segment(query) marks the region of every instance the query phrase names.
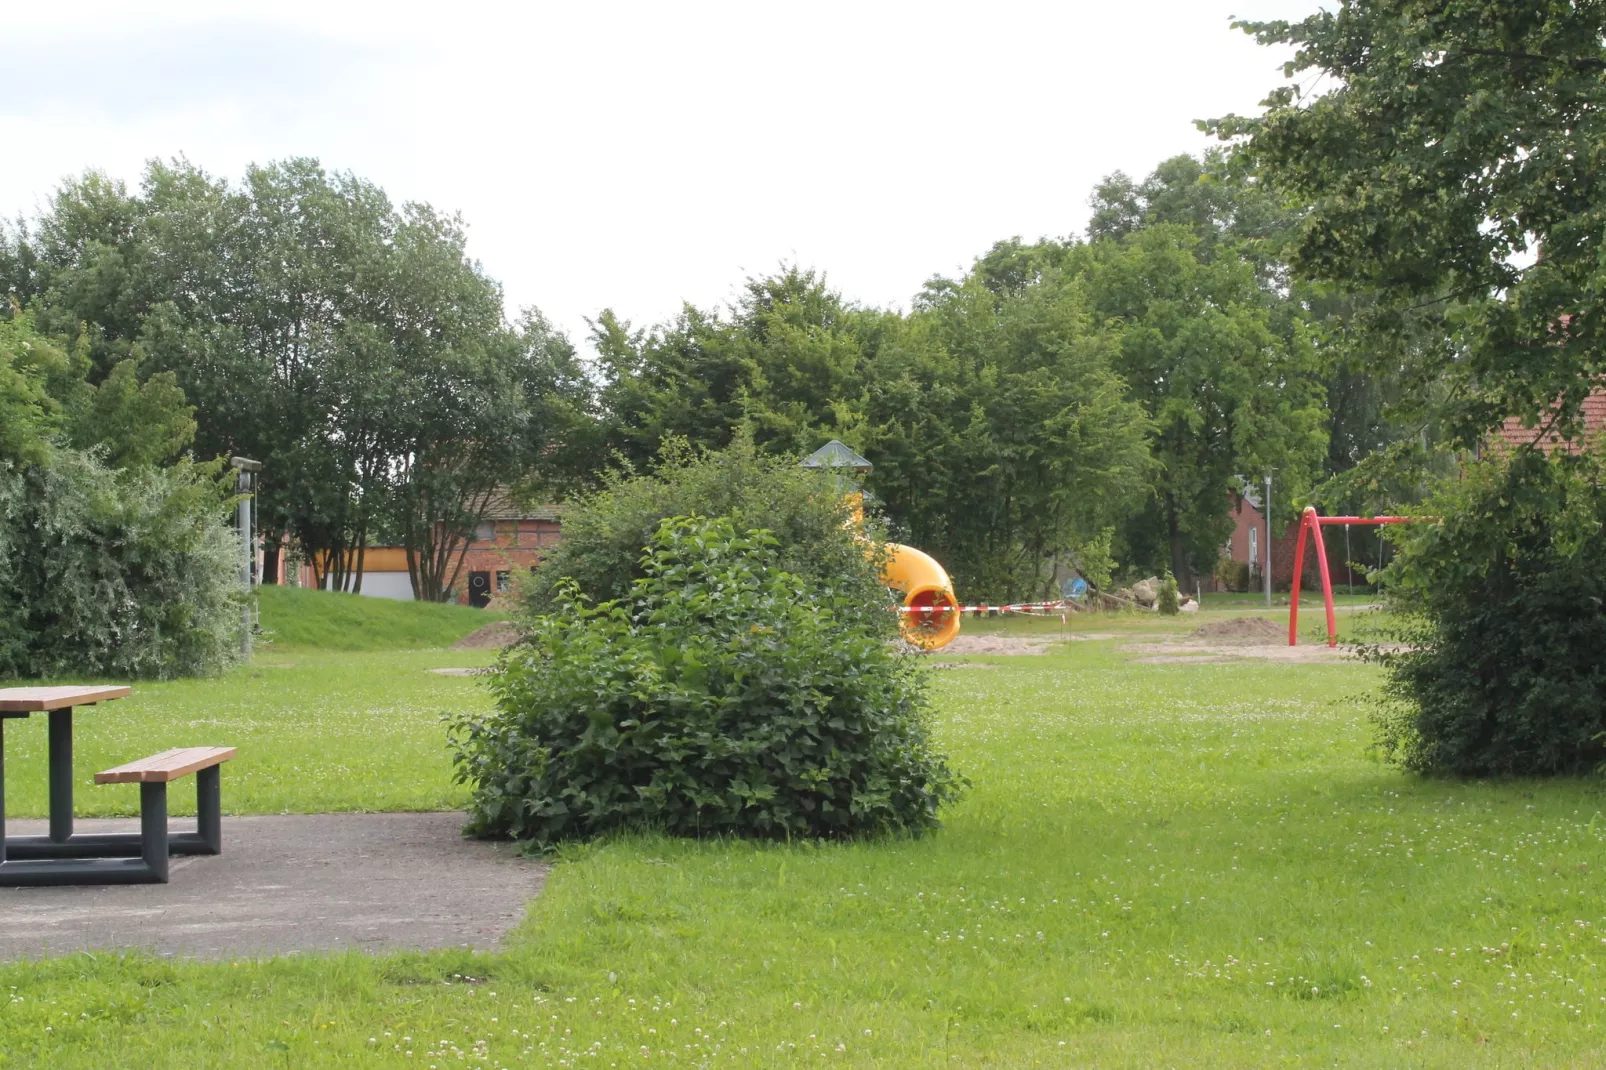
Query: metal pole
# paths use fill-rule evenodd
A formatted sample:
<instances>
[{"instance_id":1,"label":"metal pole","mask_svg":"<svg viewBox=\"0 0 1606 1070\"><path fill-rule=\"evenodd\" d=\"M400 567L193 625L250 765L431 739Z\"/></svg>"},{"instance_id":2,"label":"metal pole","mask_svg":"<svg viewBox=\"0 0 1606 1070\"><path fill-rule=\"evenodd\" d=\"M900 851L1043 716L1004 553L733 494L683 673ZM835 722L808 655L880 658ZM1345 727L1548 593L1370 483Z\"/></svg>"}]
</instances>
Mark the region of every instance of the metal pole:
<instances>
[{"instance_id":1,"label":"metal pole","mask_svg":"<svg viewBox=\"0 0 1606 1070\"><path fill-rule=\"evenodd\" d=\"M48 712L48 761L49 839L56 843L64 843L71 837L73 829L73 779L72 706Z\"/></svg>"},{"instance_id":2,"label":"metal pole","mask_svg":"<svg viewBox=\"0 0 1606 1070\"><path fill-rule=\"evenodd\" d=\"M1272 535L1271 519L1272 493L1272 475L1268 472L1264 478L1265 491L1264 498L1265 548L1264 584L1266 603L1269 607L1272 603L1271 539Z\"/></svg>"},{"instance_id":3,"label":"metal pole","mask_svg":"<svg viewBox=\"0 0 1606 1070\"><path fill-rule=\"evenodd\" d=\"M6 862L5 831L5 788L4 765L4 732L5 718L0 716L0 865Z\"/></svg>"},{"instance_id":4,"label":"metal pole","mask_svg":"<svg viewBox=\"0 0 1606 1070\"><path fill-rule=\"evenodd\" d=\"M236 526L242 543L241 582L247 596L242 611L241 651L244 658L250 659L252 651L253 614L250 597L254 584L254 490L261 463L248 458L236 456L231 459L231 466L237 471L237 491L240 496L236 509Z\"/></svg>"},{"instance_id":5,"label":"metal pole","mask_svg":"<svg viewBox=\"0 0 1606 1070\"><path fill-rule=\"evenodd\" d=\"M1353 557L1350 542L1350 532L1351 524L1345 523L1346 549L1346 566L1348 593L1353 597Z\"/></svg>"},{"instance_id":6,"label":"metal pole","mask_svg":"<svg viewBox=\"0 0 1606 1070\"><path fill-rule=\"evenodd\" d=\"M237 487L240 496L237 506L236 524L241 537L242 547L241 571L240 580L248 597L242 612L241 653L244 658L249 659L252 653L251 624L252 617L249 601L251 589L251 569L250 518L251 500L249 496L250 478L248 473L241 471L238 476Z\"/></svg>"}]
</instances>

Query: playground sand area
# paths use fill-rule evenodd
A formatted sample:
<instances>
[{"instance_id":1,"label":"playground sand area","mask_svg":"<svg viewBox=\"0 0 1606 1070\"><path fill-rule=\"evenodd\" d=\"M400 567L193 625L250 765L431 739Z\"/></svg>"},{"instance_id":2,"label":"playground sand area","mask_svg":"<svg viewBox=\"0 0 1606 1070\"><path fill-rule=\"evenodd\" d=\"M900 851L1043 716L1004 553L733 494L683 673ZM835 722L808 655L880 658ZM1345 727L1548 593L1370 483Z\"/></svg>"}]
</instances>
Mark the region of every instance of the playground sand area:
<instances>
[{"instance_id":1,"label":"playground sand area","mask_svg":"<svg viewBox=\"0 0 1606 1070\"><path fill-rule=\"evenodd\" d=\"M1201 625L1185 638L1132 643L1121 646L1121 652L1142 655L1132 660L1140 664L1192 664L1228 662L1244 660L1268 660L1289 663L1323 663L1352 658L1354 653L1317 643L1289 646L1286 626L1262 617L1238 617Z\"/></svg>"}]
</instances>

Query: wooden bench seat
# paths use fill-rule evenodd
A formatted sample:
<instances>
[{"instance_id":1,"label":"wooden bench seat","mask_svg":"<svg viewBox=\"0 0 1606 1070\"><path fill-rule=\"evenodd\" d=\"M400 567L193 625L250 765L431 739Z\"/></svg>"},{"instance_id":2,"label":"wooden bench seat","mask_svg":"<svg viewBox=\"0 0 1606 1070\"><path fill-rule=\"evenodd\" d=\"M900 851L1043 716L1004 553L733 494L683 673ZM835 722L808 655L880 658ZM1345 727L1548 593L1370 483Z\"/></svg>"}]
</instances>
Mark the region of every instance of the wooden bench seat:
<instances>
[{"instance_id":1,"label":"wooden bench seat","mask_svg":"<svg viewBox=\"0 0 1606 1070\"><path fill-rule=\"evenodd\" d=\"M95 774L95 784L160 782L167 783L194 772L215 767L235 756L237 748L211 747L174 748L173 749Z\"/></svg>"},{"instance_id":2,"label":"wooden bench seat","mask_svg":"<svg viewBox=\"0 0 1606 1070\"><path fill-rule=\"evenodd\" d=\"M97 773L94 778L95 784L139 783L141 792L141 831L138 838L139 853L150 873L149 881L164 883L168 881L168 860L170 852L189 854L220 854L222 845L221 827L220 766L235 756L236 747L191 747L173 749ZM197 798L197 829L195 833L169 833L167 814L167 784L192 773L196 774Z\"/></svg>"}]
</instances>

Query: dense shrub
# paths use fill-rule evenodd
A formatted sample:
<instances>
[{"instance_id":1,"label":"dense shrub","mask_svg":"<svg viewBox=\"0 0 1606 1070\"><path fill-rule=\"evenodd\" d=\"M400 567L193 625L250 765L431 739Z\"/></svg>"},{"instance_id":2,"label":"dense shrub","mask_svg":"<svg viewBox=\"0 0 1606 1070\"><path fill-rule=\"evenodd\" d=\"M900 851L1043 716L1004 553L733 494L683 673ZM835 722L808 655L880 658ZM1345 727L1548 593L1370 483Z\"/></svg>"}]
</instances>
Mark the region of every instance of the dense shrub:
<instances>
[{"instance_id":1,"label":"dense shrub","mask_svg":"<svg viewBox=\"0 0 1606 1070\"><path fill-rule=\"evenodd\" d=\"M1235 592L1248 591L1250 581L1250 572L1248 563L1235 561L1227 557L1223 557L1218 560L1214 569L1213 576L1219 586L1225 590Z\"/></svg>"},{"instance_id":2,"label":"dense shrub","mask_svg":"<svg viewBox=\"0 0 1606 1070\"><path fill-rule=\"evenodd\" d=\"M1157 611L1163 615L1176 615L1180 613L1180 595L1177 583L1173 575L1167 570L1157 595L1156 604Z\"/></svg>"},{"instance_id":3,"label":"dense shrub","mask_svg":"<svg viewBox=\"0 0 1606 1070\"><path fill-rule=\"evenodd\" d=\"M47 463L18 467L0 463L0 675L166 677L216 672L235 658L241 617L238 577L239 543L226 521L227 494L216 465L179 464L169 468L108 469L91 454L59 449Z\"/></svg>"},{"instance_id":4,"label":"dense shrub","mask_svg":"<svg viewBox=\"0 0 1606 1070\"><path fill-rule=\"evenodd\" d=\"M921 670L861 617L839 589L778 568L776 539L761 530L739 535L730 520L673 519L658 527L628 599L593 604L571 583L556 590L551 611L526 620L527 639L505 653L492 683L498 710L487 719L457 718L451 732L459 778L472 786L471 827L474 833L545 842L590 837L618 828L655 827L674 834L844 837L898 830L919 832L937 825L937 811L959 789L959 781L930 747Z\"/></svg>"},{"instance_id":5,"label":"dense shrub","mask_svg":"<svg viewBox=\"0 0 1606 1070\"><path fill-rule=\"evenodd\" d=\"M1392 606L1402 614L1404 650L1379 653L1388 670L1387 703L1380 718L1384 748L1404 765L1420 771L1464 775L1540 775L1586 771L1606 758L1606 475L1599 452L1552 457L1524 450L1472 463L1423 507L1423 513L1443 519L1395 527L1388 532L1400 552L1384 574Z\"/></svg>"},{"instance_id":6,"label":"dense shrub","mask_svg":"<svg viewBox=\"0 0 1606 1070\"><path fill-rule=\"evenodd\" d=\"M842 595L840 611L891 634L896 617L880 608L888 604L875 562L849 527L850 507L833 475L799 468L796 458L774 458L757 453L749 439L740 438L725 450L702 452L671 446L652 473L612 475L600 489L565 506L562 541L523 587L522 602L535 613L550 611L565 603L560 591L570 582L592 603L625 598L643 572L642 550L666 518L680 516L729 517L737 530L764 528L777 538L779 567Z\"/></svg>"}]
</instances>

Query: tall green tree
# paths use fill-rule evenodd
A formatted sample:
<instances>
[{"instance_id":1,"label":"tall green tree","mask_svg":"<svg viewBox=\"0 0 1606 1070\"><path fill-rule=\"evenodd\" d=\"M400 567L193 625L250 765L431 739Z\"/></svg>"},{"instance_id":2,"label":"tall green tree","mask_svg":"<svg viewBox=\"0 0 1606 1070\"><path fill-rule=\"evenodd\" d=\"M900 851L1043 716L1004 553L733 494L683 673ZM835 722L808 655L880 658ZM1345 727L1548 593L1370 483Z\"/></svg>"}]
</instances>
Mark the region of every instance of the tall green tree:
<instances>
[{"instance_id":1,"label":"tall green tree","mask_svg":"<svg viewBox=\"0 0 1606 1070\"><path fill-rule=\"evenodd\" d=\"M1085 279L1094 319L1116 339L1115 367L1154 425L1152 448L1158 470L1145 509L1123 529L1128 556L1151 567L1165 562L1185 587L1201 571L1209 572L1231 528L1226 492L1236 479L1276 470L1285 497L1306 494L1318 478L1327 446L1325 400L1317 355L1297 319L1285 334L1277 331L1272 308L1256 281L1256 265L1226 249L1203 261L1192 229L1176 224L1161 224L1077 248L1072 261Z\"/></svg>"},{"instance_id":2,"label":"tall green tree","mask_svg":"<svg viewBox=\"0 0 1606 1070\"><path fill-rule=\"evenodd\" d=\"M63 186L42 218L12 234L1 264L27 291L41 323L68 336L88 357L102 417L115 397L146 431L150 450L175 439L137 412L171 385L196 405L195 447L205 455L246 454L265 464L258 510L271 555L286 535L331 587L360 589L365 547L379 538L403 538L424 595L444 598L463 545L496 488L552 465L556 413L586 408L585 389L571 354L561 370L556 341L532 349L503 320L500 289L468 258L462 221L421 204L395 206L379 187L349 174L328 172L312 159L250 167L239 185L213 178L184 161L152 162L137 193L93 172ZM550 402L537 395L548 388L570 393Z\"/></svg>"},{"instance_id":3,"label":"tall green tree","mask_svg":"<svg viewBox=\"0 0 1606 1070\"><path fill-rule=\"evenodd\" d=\"M1366 325L1378 337L1436 336L1438 342L1413 348L1401 398L1418 409L1435 408L1456 440L1470 446L1509 415L1553 424L1564 435L1578 432L1581 401L1606 375L1605 181L1596 162L1606 133L1606 5L1557 0L1345 0L1335 9L1303 20L1242 23L1261 43L1293 45L1297 51L1285 70L1292 83L1272 91L1261 116L1217 119L1209 128L1241 143L1239 157L1267 182L1310 206L1290 255L1299 277L1330 282L1376 299ZM1320 81L1321 93L1302 94L1300 84Z\"/></svg>"},{"instance_id":4,"label":"tall green tree","mask_svg":"<svg viewBox=\"0 0 1606 1070\"><path fill-rule=\"evenodd\" d=\"M891 331L868 368L864 447L876 466L869 485L910 541L942 559L960 586L982 597L1009 598L1042 593L1057 564L1078 567L1096 576L1108 572L1109 532L1142 497L1149 471L1145 437L1149 423L1111 366L1114 351L1107 338L1093 329L1090 307L1080 280L1053 269L1032 285L996 293L978 272L960 281L937 280L927 287L913 314Z\"/></svg>"}]
</instances>

